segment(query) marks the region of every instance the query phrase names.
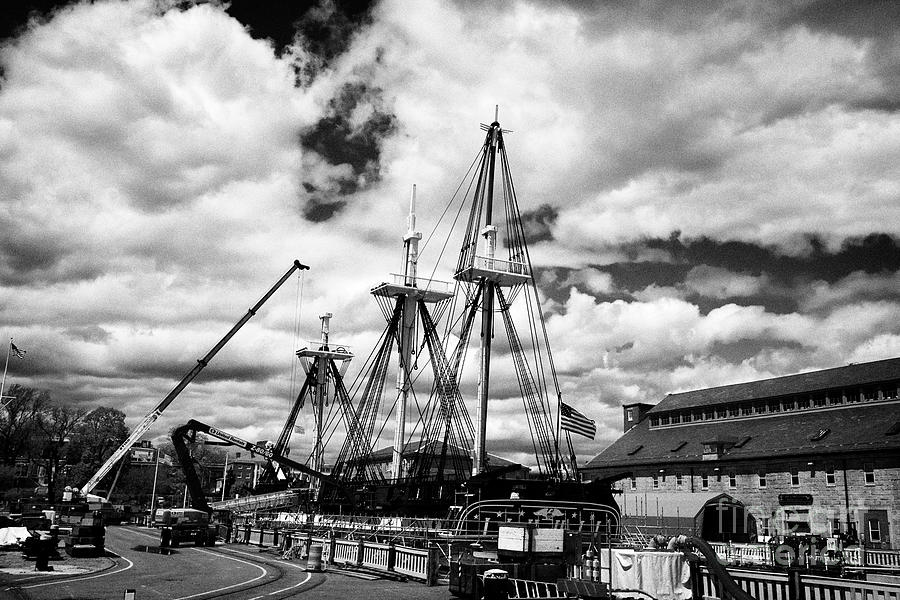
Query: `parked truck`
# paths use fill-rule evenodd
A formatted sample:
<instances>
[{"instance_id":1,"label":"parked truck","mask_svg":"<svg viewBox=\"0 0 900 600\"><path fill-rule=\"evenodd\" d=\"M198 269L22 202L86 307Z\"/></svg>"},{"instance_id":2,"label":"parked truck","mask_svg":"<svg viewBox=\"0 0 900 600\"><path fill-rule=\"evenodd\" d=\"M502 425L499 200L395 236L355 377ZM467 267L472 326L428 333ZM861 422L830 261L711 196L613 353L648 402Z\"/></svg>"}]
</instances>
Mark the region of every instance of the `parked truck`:
<instances>
[{"instance_id":1,"label":"parked truck","mask_svg":"<svg viewBox=\"0 0 900 600\"><path fill-rule=\"evenodd\" d=\"M182 543L192 542L197 546L212 546L215 542L218 530L217 526L210 523L209 513L204 511L190 508L174 508L170 509L157 509L155 517L156 522L160 529L160 547L177 547Z\"/></svg>"}]
</instances>

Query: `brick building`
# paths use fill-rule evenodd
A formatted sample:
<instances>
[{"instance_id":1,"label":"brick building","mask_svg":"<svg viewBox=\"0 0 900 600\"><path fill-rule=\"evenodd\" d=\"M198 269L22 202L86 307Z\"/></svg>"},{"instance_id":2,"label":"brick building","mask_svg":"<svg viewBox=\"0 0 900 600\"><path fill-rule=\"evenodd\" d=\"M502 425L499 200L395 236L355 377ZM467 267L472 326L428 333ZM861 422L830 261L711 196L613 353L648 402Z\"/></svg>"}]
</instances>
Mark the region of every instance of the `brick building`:
<instances>
[{"instance_id":1,"label":"brick building","mask_svg":"<svg viewBox=\"0 0 900 600\"><path fill-rule=\"evenodd\" d=\"M896 358L740 384L669 394L657 406L639 403L622 406L625 434L587 464L585 476L610 480L621 493L617 498L627 522L685 528L710 540L754 541L785 534L856 537L869 548L900 548L900 358Z\"/></svg>"}]
</instances>

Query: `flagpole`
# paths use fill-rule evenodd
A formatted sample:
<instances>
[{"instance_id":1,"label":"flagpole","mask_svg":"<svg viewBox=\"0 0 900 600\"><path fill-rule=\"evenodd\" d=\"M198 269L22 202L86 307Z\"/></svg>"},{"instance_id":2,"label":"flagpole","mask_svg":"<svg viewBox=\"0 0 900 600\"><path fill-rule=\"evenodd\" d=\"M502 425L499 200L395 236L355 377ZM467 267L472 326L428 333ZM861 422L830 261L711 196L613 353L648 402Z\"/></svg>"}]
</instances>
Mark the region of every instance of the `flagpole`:
<instances>
[{"instance_id":1,"label":"flagpole","mask_svg":"<svg viewBox=\"0 0 900 600\"><path fill-rule=\"evenodd\" d=\"M7 397L3 395L3 393L5 386L5 381L7 374L8 365L12 342L12 338L10 338L8 344L7 352L5 362L4 370L2 380L0 380L0 406L5 407L7 403L3 400Z\"/></svg>"},{"instance_id":2,"label":"flagpole","mask_svg":"<svg viewBox=\"0 0 900 600\"><path fill-rule=\"evenodd\" d=\"M561 393L557 393L557 398L556 426L555 445L556 445L555 452L557 461L561 461L560 450L561 422L561 408L562 400Z\"/></svg>"},{"instance_id":3,"label":"flagpole","mask_svg":"<svg viewBox=\"0 0 900 600\"><path fill-rule=\"evenodd\" d=\"M223 474L222 493L221 500L224 501L225 497L225 491L227 476L227 466L228 453L226 449L225 454L225 461L223 470Z\"/></svg>"}]
</instances>

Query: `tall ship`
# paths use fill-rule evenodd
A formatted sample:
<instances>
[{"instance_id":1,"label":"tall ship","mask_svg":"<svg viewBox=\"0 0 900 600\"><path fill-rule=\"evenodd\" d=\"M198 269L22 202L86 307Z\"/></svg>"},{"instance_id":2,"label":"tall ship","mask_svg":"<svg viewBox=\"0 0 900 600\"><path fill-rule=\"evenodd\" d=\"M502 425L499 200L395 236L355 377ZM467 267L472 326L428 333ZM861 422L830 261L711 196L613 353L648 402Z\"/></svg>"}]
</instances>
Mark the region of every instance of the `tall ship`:
<instances>
[{"instance_id":1,"label":"tall ship","mask_svg":"<svg viewBox=\"0 0 900 600\"><path fill-rule=\"evenodd\" d=\"M570 433L594 436L594 423L563 402L504 140L505 131L496 120L482 127L486 137L476 158L444 212L458 227L451 227L445 240L425 240L445 248L454 235L462 240L451 282L420 275L419 256L423 235L416 228L416 192L413 186L403 247L402 270L370 289L387 322L379 340L352 383L345 383L339 363L350 355L337 353L324 335L318 348L297 352L305 362L317 423L312 465L324 471L323 440L341 445L324 484L316 483L311 499L322 511L341 510L351 496L354 507L383 514L443 516L478 501L511 497L592 502L615 506L607 484L581 481ZM493 406L522 403L517 421L527 423L532 453L527 466L491 452L488 433ZM497 373L515 373L515 392L510 391L510 380L498 381ZM290 418L282 435L294 425ZM396 371L396 383L388 382Z\"/></svg>"}]
</instances>

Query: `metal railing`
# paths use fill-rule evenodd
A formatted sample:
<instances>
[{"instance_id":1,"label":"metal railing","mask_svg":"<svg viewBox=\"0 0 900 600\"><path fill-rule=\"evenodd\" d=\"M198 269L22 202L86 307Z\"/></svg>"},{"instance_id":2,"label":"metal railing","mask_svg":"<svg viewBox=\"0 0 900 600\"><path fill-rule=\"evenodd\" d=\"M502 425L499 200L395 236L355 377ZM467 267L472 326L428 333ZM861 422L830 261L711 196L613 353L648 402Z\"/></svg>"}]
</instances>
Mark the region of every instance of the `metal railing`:
<instances>
[{"instance_id":1,"label":"metal railing","mask_svg":"<svg viewBox=\"0 0 900 600\"><path fill-rule=\"evenodd\" d=\"M440 293L452 294L454 290L454 283L445 281L420 277L410 278L402 274L390 273L390 284L400 286L409 286L411 281L412 286L419 289L432 291Z\"/></svg>"}]
</instances>

